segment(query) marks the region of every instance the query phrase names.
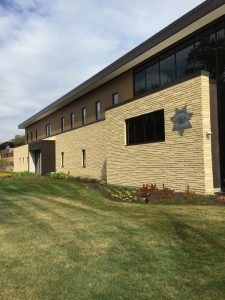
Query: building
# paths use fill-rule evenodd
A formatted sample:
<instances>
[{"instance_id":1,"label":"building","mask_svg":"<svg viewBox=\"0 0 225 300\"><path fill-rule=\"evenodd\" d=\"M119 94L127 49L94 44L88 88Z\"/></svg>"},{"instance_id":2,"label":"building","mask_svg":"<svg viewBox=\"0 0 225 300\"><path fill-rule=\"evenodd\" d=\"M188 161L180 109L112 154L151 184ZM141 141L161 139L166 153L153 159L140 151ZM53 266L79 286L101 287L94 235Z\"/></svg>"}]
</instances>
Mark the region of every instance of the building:
<instances>
[{"instance_id":1,"label":"building","mask_svg":"<svg viewBox=\"0 0 225 300\"><path fill-rule=\"evenodd\" d=\"M14 144L11 142L10 141L0 144L0 169L2 169L8 171L13 171L13 164L14 158L13 160Z\"/></svg>"},{"instance_id":2,"label":"building","mask_svg":"<svg viewBox=\"0 0 225 300\"><path fill-rule=\"evenodd\" d=\"M204 194L211 194L225 187L225 61L225 0L208 0L203 3L77 87L53 103L23 122L19 127L26 130L27 145L16 149L15 170L28 170L43 174L53 171L70 172L72 175L106 180L111 184L134 186L139 186L145 183L155 183L160 186L164 184L169 187L182 192L189 185L191 190ZM21 157L29 158L21 162Z\"/></svg>"}]
</instances>

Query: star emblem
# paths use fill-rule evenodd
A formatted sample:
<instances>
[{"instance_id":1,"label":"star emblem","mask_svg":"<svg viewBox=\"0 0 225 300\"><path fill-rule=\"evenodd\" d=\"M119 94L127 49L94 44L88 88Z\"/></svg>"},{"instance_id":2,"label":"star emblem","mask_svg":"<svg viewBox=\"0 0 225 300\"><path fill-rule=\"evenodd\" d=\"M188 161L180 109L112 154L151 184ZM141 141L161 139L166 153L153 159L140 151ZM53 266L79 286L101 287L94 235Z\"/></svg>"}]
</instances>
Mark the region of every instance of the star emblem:
<instances>
[{"instance_id":1,"label":"star emblem","mask_svg":"<svg viewBox=\"0 0 225 300\"><path fill-rule=\"evenodd\" d=\"M178 131L181 136L183 136L185 129L192 128L192 126L190 122L191 116L192 118L193 113L188 112L187 110L187 106L186 105L181 109L175 109L175 114L171 119L174 125L173 127L173 131Z\"/></svg>"}]
</instances>

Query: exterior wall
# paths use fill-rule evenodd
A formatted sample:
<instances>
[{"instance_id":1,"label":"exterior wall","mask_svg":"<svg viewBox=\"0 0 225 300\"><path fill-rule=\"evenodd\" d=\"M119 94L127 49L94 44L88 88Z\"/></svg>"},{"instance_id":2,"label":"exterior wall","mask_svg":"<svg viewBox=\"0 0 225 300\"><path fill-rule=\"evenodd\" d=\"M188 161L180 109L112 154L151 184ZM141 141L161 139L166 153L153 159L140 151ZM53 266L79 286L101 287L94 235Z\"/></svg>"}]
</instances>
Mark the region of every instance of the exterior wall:
<instances>
[{"instance_id":1,"label":"exterior wall","mask_svg":"<svg viewBox=\"0 0 225 300\"><path fill-rule=\"evenodd\" d=\"M28 171L28 145L24 145L16 148L14 148L14 172L17 172Z\"/></svg>"},{"instance_id":2,"label":"exterior wall","mask_svg":"<svg viewBox=\"0 0 225 300\"><path fill-rule=\"evenodd\" d=\"M84 126L84 127L57 135L46 140L55 140L56 150L56 172L70 172L71 175L78 177L78 176L87 178L102 179L106 179L106 142L105 125L105 121L101 121L88 126ZM82 149L86 150L86 167L82 167ZM62 151L64 154L64 167L61 166L61 155Z\"/></svg>"},{"instance_id":3,"label":"exterior wall","mask_svg":"<svg viewBox=\"0 0 225 300\"><path fill-rule=\"evenodd\" d=\"M142 98L110 110L106 112L107 144L106 150L107 154L107 183L114 184L132 186L139 186L154 183L161 187L163 183L167 186L179 192L184 192L188 184L191 190L204 194L210 194L214 192L213 179L211 145L211 138L207 137L206 132L211 129L210 118L210 85L208 76L199 76ZM153 143L130 146L126 146L126 135L125 120L137 116L161 109L164 108L165 118L165 142ZM193 113L191 120L192 128L185 130L184 135L181 137L177 131L172 131L173 125L170 118L174 116L175 108L181 108L186 104L189 111Z\"/></svg>"},{"instance_id":4,"label":"exterior wall","mask_svg":"<svg viewBox=\"0 0 225 300\"><path fill-rule=\"evenodd\" d=\"M61 117L65 117L65 131L70 130L70 114L73 113L75 114L75 128L79 128L82 124L81 111L84 106L86 108L87 116L87 125L96 121L96 117L95 104L97 101L101 101L101 119L105 119L105 109L112 106L112 94L119 92L119 102L122 102L133 97L133 73L131 69L125 73L121 75L107 83L101 86L84 96L80 98L68 105L58 110L52 114L33 124L26 129L26 133L28 133L29 138L29 142L31 142L31 130L33 133L33 141L37 140L35 134L37 128L38 135L38 139L43 139L46 137L45 128L46 124L51 123L52 135L53 136L61 132Z\"/></svg>"}]
</instances>

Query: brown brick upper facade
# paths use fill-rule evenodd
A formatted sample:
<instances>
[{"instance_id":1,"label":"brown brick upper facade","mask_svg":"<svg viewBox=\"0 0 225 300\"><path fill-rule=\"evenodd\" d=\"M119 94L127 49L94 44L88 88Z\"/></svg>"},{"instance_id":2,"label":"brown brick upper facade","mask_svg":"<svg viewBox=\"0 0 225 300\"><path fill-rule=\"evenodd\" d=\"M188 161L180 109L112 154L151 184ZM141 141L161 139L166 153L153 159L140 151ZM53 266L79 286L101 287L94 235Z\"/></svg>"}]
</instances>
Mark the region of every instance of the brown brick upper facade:
<instances>
[{"instance_id":1,"label":"brown brick upper facade","mask_svg":"<svg viewBox=\"0 0 225 300\"><path fill-rule=\"evenodd\" d=\"M28 143L32 142L31 137L32 135L35 142L36 138L36 129L37 131L37 140L46 138L46 125L50 123L51 125L51 135L55 135L61 133L61 118L64 117L65 123L64 131L69 131L71 128L70 117L71 113L74 113L75 119L75 124L74 128L78 128L82 126L82 108L86 108L87 117L86 118L86 123L88 124L96 122L96 112L95 103L100 100L101 106L101 119L104 119L105 115L105 110L112 106L112 95L118 92L119 104L133 97L133 74L132 69L100 87L96 89L88 94L78 99L66 106L26 128L26 137L28 134Z\"/></svg>"}]
</instances>

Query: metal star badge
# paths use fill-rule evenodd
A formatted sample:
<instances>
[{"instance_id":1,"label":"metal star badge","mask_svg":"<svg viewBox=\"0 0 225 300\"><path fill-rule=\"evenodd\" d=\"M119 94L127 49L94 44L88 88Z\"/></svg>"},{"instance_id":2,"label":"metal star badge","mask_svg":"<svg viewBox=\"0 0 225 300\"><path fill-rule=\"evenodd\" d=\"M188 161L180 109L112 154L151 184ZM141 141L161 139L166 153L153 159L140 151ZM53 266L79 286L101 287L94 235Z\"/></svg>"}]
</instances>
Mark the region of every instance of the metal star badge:
<instances>
[{"instance_id":1,"label":"metal star badge","mask_svg":"<svg viewBox=\"0 0 225 300\"><path fill-rule=\"evenodd\" d=\"M186 105L181 109L175 109L175 113L174 117L171 118L171 122L172 121L174 125L173 127L173 131L178 131L181 136L183 136L185 130L189 128L192 128L192 126L190 122L191 116L192 118L193 113L188 112L187 110L187 106Z\"/></svg>"}]
</instances>

